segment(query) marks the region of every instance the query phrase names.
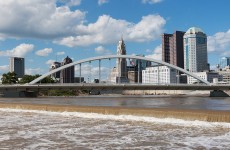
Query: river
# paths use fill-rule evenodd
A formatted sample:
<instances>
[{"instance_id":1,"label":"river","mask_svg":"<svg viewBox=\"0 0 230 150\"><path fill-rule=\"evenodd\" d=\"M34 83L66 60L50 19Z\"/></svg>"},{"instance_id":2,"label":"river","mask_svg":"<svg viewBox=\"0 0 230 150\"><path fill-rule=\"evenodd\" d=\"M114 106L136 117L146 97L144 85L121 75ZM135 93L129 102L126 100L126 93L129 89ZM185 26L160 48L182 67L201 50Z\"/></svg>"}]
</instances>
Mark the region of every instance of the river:
<instances>
[{"instance_id":1,"label":"river","mask_svg":"<svg viewBox=\"0 0 230 150\"><path fill-rule=\"evenodd\" d=\"M218 122L220 123L200 121L188 121L170 118L159 118L139 116L119 115L107 115L90 113L68 112L52 112L33 110L27 110L0 108L0 145L1 149L230 149L230 123ZM44 104L69 105L92 106L109 106L114 107L118 106L126 107L157 108L201 109L216 110L226 111L230 109L230 98L191 97L121 97L117 96L111 97L106 97L98 96L96 97L47 98L17 99L1 98L0 102L9 103L23 103Z\"/></svg>"}]
</instances>

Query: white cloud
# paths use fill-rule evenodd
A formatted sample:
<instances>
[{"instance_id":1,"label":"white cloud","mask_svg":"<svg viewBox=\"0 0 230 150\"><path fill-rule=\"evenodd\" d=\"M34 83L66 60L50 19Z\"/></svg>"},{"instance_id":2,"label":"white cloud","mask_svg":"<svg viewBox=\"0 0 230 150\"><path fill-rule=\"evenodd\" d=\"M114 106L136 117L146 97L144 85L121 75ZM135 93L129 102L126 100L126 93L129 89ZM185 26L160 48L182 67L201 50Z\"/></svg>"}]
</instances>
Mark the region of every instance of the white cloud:
<instances>
[{"instance_id":1,"label":"white cloud","mask_svg":"<svg viewBox=\"0 0 230 150\"><path fill-rule=\"evenodd\" d=\"M125 20L118 20L111 17L107 15L102 15L104 16L100 16L96 22L86 25L81 25L77 26L76 31L82 34L80 34L76 36L68 36L59 40L55 40L55 43L68 46L70 47L79 46L88 46L94 44L103 44L116 43L120 38L122 34L123 36L125 41L142 42L151 41L156 39L160 37L163 32L163 28L166 22L164 18L163 18L159 15L153 15L143 16L141 20L137 23L135 24L131 22L129 22Z\"/></svg>"},{"instance_id":2,"label":"white cloud","mask_svg":"<svg viewBox=\"0 0 230 150\"><path fill-rule=\"evenodd\" d=\"M56 61L54 60L49 60L45 63L48 65L50 65L54 62Z\"/></svg>"},{"instance_id":3,"label":"white cloud","mask_svg":"<svg viewBox=\"0 0 230 150\"><path fill-rule=\"evenodd\" d=\"M208 43L208 51L211 52L223 52L230 49L230 29L226 32L219 32L213 35L214 36L209 36L207 41Z\"/></svg>"},{"instance_id":4,"label":"white cloud","mask_svg":"<svg viewBox=\"0 0 230 150\"><path fill-rule=\"evenodd\" d=\"M98 5L102 5L109 2L107 1L109 0L98 0Z\"/></svg>"},{"instance_id":5,"label":"white cloud","mask_svg":"<svg viewBox=\"0 0 230 150\"><path fill-rule=\"evenodd\" d=\"M38 50L36 53L36 55L40 56L44 56L42 57L47 56L51 53L52 53L53 49L52 51L52 48L44 48L46 49Z\"/></svg>"},{"instance_id":6,"label":"white cloud","mask_svg":"<svg viewBox=\"0 0 230 150\"><path fill-rule=\"evenodd\" d=\"M0 23L1 21L0 28L0 33L5 36L12 37L22 37L45 38L51 38L51 39L59 37L69 36L75 33L75 26L81 24L84 22L85 16L85 12L78 10L72 11L68 6L64 6L56 7L56 0L33 0L35 1L27 0L6 0L8 1L0 0ZM72 0L68 3L77 4L78 0Z\"/></svg>"},{"instance_id":7,"label":"white cloud","mask_svg":"<svg viewBox=\"0 0 230 150\"><path fill-rule=\"evenodd\" d=\"M25 70L25 74L29 75L33 75L40 74L40 75L44 74L44 70L40 68L34 68L36 69L30 68L26 69Z\"/></svg>"},{"instance_id":8,"label":"white cloud","mask_svg":"<svg viewBox=\"0 0 230 150\"><path fill-rule=\"evenodd\" d=\"M17 47L11 50L0 51L0 56L4 56L17 57L25 57L27 53L29 53L33 51L34 47L34 45L32 44L26 44L24 43L17 46Z\"/></svg>"},{"instance_id":9,"label":"white cloud","mask_svg":"<svg viewBox=\"0 0 230 150\"><path fill-rule=\"evenodd\" d=\"M146 3L153 4L162 2L164 0L142 0L142 3Z\"/></svg>"},{"instance_id":10,"label":"white cloud","mask_svg":"<svg viewBox=\"0 0 230 150\"><path fill-rule=\"evenodd\" d=\"M67 4L65 5L72 6L77 6L81 4L81 0L59 0L62 2Z\"/></svg>"},{"instance_id":11,"label":"white cloud","mask_svg":"<svg viewBox=\"0 0 230 150\"><path fill-rule=\"evenodd\" d=\"M9 0L5 1L1 0L0 3L0 23L1 21L0 27L1 39L10 38L33 38L52 39L56 43L61 45L65 45L70 47L79 46L87 46L95 44L105 44L114 43L119 40L121 35L123 35L126 41L142 42L151 41L159 38L163 31L164 26L166 22L164 18L159 15L153 15L143 16L139 22L135 23L124 20L118 19L113 18L107 15L100 16L96 22L87 24L86 16L86 12L78 10L71 10L69 6L72 5L80 5L81 0L58 0L63 1L66 5L57 6L57 0L34 0L36 1L26 0L21 1L17 0ZM107 2L105 0L99 3Z\"/></svg>"},{"instance_id":12,"label":"white cloud","mask_svg":"<svg viewBox=\"0 0 230 150\"><path fill-rule=\"evenodd\" d=\"M158 60L162 60L162 45L157 46L153 51L153 54L148 55L145 57L154 59Z\"/></svg>"},{"instance_id":13,"label":"white cloud","mask_svg":"<svg viewBox=\"0 0 230 150\"><path fill-rule=\"evenodd\" d=\"M95 48L96 53L105 55L109 55L113 53L111 51L106 49L102 46L99 46Z\"/></svg>"},{"instance_id":14,"label":"white cloud","mask_svg":"<svg viewBox=\"0 0 230 150\"><path fill-rule=\"evenodd\" d=\"M142 18L139 22L134 23L126 20L116 19L106 15L99 16L98 20L93 23L87 23L86 17L86 12L70 9L69 5L80 5L81 0L37 0L33 1L29 0L25 0L21 1L17 0L8 0L6 1L0 1L0 27L1 39L10 38L33 38L52 39L54 43L71 47L78 46L87 46L95 44L105 44L116 43L122 35L126 41L141 42L151 41L159 38L163 31L164 26L166 22L164 18L157 14L144 16ZM61 1L67 5L61 6L56 4L57 1ZM99 3L107 2L105 0Z\"/></svg>"},{"instance_id":15,"label":"white cloud","mask_svg":"<svg viewBox=\"0 0 230 150\"><path fill-rule=\"evenodd\" d=\"M2 65L4 66L0 66L0 71L3 73L9 72L9 65Z\"/></svg>"},{"instance_id":16,"label":"white cloud","mask_svg":"<svg viewBox=\"0 0 230 150\"><path fill-rule=\"evenodd\" d=\"M65 52L63 50L62 52L58 52L55 54L60 55L65 55Z\"/></svg>"},{"instance_id":17,"label":"white cloud","mask_svg":"<svg viewBox=\"0 0 230 150\"><path fill-rule=\"evenodd\" d=\"M98 66L94 66L91 64L84 63L81 67L81 76L84 77L85 77L85 81L89 82L88 81L88 77L90 81L90 77L92 82L94 80L92 79L99 78L99 68ZM108 79L108 76L110 72L110 69L106 67L102 66L101 69L101 79L104 80ZM79 76L80 68L79 66L75 66L75 76Z\"/></svg>"}]
</instances>

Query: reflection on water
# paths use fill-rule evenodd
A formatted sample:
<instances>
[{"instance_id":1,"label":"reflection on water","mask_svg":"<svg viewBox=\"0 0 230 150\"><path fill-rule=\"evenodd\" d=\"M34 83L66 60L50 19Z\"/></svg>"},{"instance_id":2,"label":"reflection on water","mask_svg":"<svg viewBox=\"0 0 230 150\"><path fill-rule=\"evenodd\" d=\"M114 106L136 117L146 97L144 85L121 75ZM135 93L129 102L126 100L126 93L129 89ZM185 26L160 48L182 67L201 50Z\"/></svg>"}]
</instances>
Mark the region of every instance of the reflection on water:
<instances>
[{"instance_id":1,"label":"reflection on water","mask_svg":"<svg viewBox=\"0 0 230 150\"><path fill-rule=\"evenodd\" d=\"M90 106L115 106L130 107L153 108L169 108L192 109L199 109L220 110L230 110L230 98L228 97L222 98L200 97L171 97L167 96L163 97L157 97L151 96L153 97L145 96L147 97L125 96L115 96L111 97L105 96L90 96L88 97L61 97L39 98L13 98L15 99L9 98L0 98L0 102L6 102L23 103L44 104L67 105Z\"/></svg>"},{"instance_id":2,"label":"reflection on water","mask_svg":"<svg viewBox=\"0 0 230 150\"><path fill-rule=\"evenodd\" d=\"M159 119L149 118L144 121L140 121L140 117L129 117L125 118L125 116L118 118L118 117L95 114L79 113L61 113L18 110L0 109L0 143L2 149L88 149L154 149L225 149L229 147L230 143L230 124L227 123L219 124L204 122L189 122L172 119Z\"/></svg>"}]
</instances>

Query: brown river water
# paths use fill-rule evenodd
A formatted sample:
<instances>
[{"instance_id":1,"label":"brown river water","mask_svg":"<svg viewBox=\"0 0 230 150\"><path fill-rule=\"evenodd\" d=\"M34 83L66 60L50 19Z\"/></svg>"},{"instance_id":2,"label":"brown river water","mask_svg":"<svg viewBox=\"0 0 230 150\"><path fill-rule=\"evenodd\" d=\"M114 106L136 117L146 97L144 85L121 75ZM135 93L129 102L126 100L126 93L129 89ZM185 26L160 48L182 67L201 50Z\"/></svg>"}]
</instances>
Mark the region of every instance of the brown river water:
<instances>
[{"instance_id":1,"label":"brown river water","mask_svg":"<svg viewBox=\"0 0 230 150\"><path fill-rule=\"evenodd\" d=\"M230 149L230 123L219 122L191 121L169 118L159 118L139 116L119 115L107 115L91 113L67 112L52 112L33 110L27 110L0 108L0 149ZM0 98L0 102L8 103L43 104L91 106L131 107L146 108L169 108L188 109L211 110L218 110L225 111L230 110L230 98L191 97L122 97L116 96L110 97L97 96L93 97L74 97L68 98L64 97L60 98L32 98L28 99L18 98Z\"/></svg>"}]
</instances>

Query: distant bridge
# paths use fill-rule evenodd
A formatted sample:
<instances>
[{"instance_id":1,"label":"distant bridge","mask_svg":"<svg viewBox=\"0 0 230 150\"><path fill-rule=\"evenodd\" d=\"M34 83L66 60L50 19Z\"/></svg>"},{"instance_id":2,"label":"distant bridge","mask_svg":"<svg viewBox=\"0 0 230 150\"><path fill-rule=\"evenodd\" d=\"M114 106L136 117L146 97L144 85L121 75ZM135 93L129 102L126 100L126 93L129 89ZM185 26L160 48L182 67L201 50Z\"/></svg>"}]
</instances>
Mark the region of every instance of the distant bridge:
<instances>
[{"instance_id":1,"label":"distant bridge","mask_svg":"<svg viewBox=\"0 0 230 150\"><path fill-rule=\"evenodd\" d=\"M168 63L158 60L153 59L140 56L124 55L109 55L105 56L101 56L89 58L77 61L60 67L49 72L41 76L34 80L29 83L31 85L38 83L38 82L46 77L64 69L71 67L71 66L80 65L80 75L81 73L81 64L84 63L98 60L99 62L99 79L100 77L100 72L101 60L108 59L112 59L116 58L116 59L120 58L133 59L139 60L143 60L160 64L166 66L167 66L174 69L179 71L185 73L185 74L195 78L196 79L208 85L210 84L209 82L201 78L186 70ZM80 76L81 78L81 75Z\"/></svg>"}]
</instances>

